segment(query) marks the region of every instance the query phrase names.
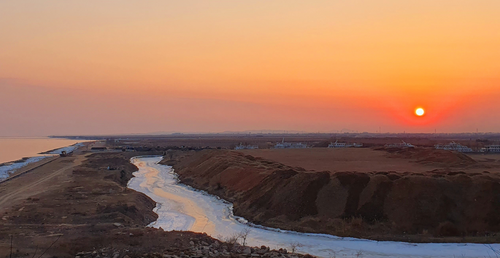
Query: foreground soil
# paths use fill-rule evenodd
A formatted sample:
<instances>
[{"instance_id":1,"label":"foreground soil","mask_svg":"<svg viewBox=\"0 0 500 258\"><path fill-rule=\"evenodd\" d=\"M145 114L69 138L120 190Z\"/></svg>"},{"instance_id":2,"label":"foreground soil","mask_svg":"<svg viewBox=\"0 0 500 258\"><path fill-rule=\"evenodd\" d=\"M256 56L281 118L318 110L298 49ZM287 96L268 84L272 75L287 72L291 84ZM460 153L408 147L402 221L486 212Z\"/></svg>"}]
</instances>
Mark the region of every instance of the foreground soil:
<instances>
[{"instance_id":1,"label":"foreground soil","mask_svg":"<svg viewBox=\"0 0 500 258\"><path fill-rule=\"evenodd\" d=\"M301 151L313 151L315 158L305 158L298 154L279 150L246 151L210 150L183 152L168 152L162 164L173 165L182 182L219 196L234 203L235 214L247 218L254 223L291 230L375 239L420 242L500 242L500 177L496 164L484 164L463 154L425 149L404 150L378 149L363 149L357 160L375 159L371 162L356 164L350 149L343 157L340 151L331 156L331 150L308 150ZM346 163L354 164L362 171L348 170ZM298 166L301 159L310 161L304 163L306 168ZM320 172L312 170L312 167L325 170Z\"/></svg>"},{"instance_id":2,"label":"foreground soil","mask_svg":"<svg viewBox=\"0 0 500 258\"><path fill-rule=\"evenodd\" d=\"M274 251L265 248L250 248L241 246L234 242L226 243L218 241L206 235L190 232L168 232L145 227L158 217L152 210L157 204L143 194L127 188L127 183L137 168L129 162L131 157L143 154L159 154L154 152L140 153L136 152L104 153L89 154L79 151L72 157L60 158L11 180L0 184L0 257L111 257L115 258L126 257L228 257L241 255L248 256L252 254L257 257L298 256L286 254L286 250Z\"/></svg>"}]
</instances>

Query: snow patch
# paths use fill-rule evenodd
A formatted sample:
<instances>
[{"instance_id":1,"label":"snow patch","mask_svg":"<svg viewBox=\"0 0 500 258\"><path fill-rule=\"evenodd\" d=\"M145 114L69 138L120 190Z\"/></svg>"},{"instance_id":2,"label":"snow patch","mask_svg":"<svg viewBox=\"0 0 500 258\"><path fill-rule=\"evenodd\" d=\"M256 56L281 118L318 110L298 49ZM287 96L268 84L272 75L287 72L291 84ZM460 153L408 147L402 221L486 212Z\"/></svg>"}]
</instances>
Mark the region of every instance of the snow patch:
<instances>
[{"instance_id":1,"label":"snow patch","mask_svg":"<svg viewBox=\"0 0 500 258\"><path fill-rule=\"evenodd\" d=\"M47 156L36 156L38 157L33 157L22 160L22 162L15 162L5 163L4 165L0 166L0 181L2 181L9 177L13 172L32 163L37 162L45 158L47 158Z\"/></svg>"}]
</instances>

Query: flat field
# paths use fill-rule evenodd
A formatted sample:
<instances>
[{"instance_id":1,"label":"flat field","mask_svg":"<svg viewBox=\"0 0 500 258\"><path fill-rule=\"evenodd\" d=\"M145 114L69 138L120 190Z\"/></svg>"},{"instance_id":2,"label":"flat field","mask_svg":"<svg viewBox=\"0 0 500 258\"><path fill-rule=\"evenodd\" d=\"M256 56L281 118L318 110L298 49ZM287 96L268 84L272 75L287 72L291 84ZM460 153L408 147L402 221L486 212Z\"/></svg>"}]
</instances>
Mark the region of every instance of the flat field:
<instances>
[{"instance_id":1,"label":"flat field","mask_svg":"<svg viewBox=\"0 0 500 258\"><path fill-rule=\"evenodd\" d=\"M500 166L500 154L476 154L468 155L446 151L439 151L428 148L419 148L412 150L392 150L368 148L339 148L335 149L323 148L309 148L305 149L268 149L242 150L241 152L245 154L270 160L294 167L300 167L307 170L320 171L340 172L344 171L359 172L375 172L379 171L423 173L429 171L441 170L446 171L459 171L479 173L485 171L494 172L499 170Z\"/></svg>"}]
</instances>

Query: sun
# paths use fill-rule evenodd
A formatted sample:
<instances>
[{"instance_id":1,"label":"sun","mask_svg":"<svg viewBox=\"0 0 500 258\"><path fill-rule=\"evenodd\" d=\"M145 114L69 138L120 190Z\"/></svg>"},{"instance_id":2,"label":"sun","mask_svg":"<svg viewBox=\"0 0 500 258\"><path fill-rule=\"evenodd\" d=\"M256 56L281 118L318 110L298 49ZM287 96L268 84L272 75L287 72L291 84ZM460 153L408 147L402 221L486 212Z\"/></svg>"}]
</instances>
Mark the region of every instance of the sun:
<instances>
[{"instance_id":1,"label":"sun","mask_svg":"<svg viewBox=\"0 0 500 258\"><path fill-rule=\"evenodd\" d=\"M422 108L418 108L415 110L415 114L418 116L423 116L425 114L425 110Z\"/></svg>"}]
</instances>

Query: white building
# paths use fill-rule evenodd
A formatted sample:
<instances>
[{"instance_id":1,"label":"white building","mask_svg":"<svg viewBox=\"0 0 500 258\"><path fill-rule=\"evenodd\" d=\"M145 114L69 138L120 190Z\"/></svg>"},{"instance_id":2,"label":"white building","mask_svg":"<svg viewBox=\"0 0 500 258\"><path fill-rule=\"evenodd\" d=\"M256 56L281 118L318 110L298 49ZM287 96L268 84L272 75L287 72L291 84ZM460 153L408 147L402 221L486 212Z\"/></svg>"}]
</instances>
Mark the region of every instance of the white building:
<instances>
[{"instance_id":1,"label":"white building","mask_svg":"<svg viewBox=\"0 0 500 258\"><path fill-rule=\"evenodd\" d=\"M241 142L240 145L236 146L235 149L236 150L252 149L258 149L258 146L248 145L243 145Z\"/></svg>"},{"instance_id":2,"label":"white building","mask_svg":"<svg viewBox=\"0 0 500 258\"><path fill-rule=\"evenodd\" d=\"M328 148L344 148L354 147L356 148L361 147L364 145L362 144L355 144L357 143L350 144L344 143L340 143L337 141L334 143L330 143L328 146Z\"/></svg>"},{"instance_id":3,"label":"white building","mask_svg":"<svg viewBox=\"0 0 500 258\"><path fill-rule=\"evenodd\" d=\"M492 145L488 146L484 149L486 149L486 152L499 153L500 153L500 145Z\"/></svg>"},{"instance_id":4,"label":"white building","mask_svg":"<svg viewBox=\"0 0 500 258\"><path fill-rule=\"evenodd\" d=\"M303 148L307 148L307 145L302 143L292 143L284 142L284 137L281 143L277 143L274 147L276 149L290 149Z\"/></svg>"},{"instance_id":5,"label":"white building","mask_svg":"<svg viewBox=\"0 0 500 258\"><path fill-rule=\"evenodd\" d=\"M403 141L401 143L387 144L386 143L385 147L390 148L414 148L415 146L409 143L407 143Z\"/></svg>"},{"instance_id":6,"label":"white building","mask_svg":"<svg viewBox=\"0 0 500 258\"><path fill-rule=\"evenodd\" d=\"M444 145L436 144L435 147L437 149L448 150L452 151L465 152L472 152L474 151L470 148L454 142L451 142L451 143Z\"/></svg>"}]
</instances>

